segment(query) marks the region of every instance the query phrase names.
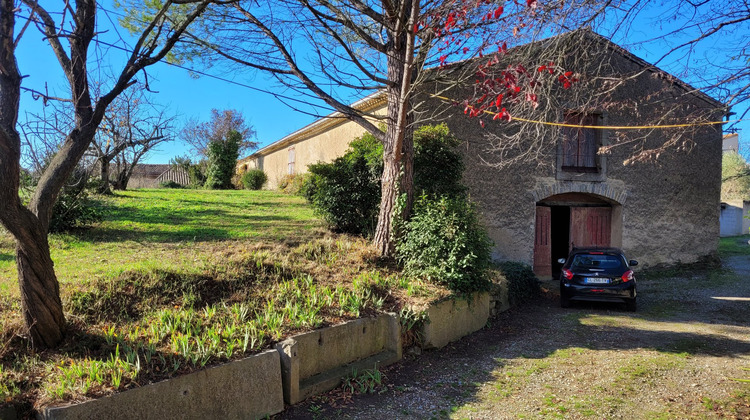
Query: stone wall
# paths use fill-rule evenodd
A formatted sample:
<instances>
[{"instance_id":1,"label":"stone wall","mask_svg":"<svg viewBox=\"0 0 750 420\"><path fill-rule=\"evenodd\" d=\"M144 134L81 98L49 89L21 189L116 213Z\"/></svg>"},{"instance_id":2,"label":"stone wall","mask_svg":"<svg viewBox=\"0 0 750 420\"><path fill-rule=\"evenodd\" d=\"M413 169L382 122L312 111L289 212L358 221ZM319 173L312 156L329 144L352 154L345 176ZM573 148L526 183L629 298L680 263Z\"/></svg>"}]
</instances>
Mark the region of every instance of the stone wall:
<instances>
[{"instance_id":1,"label":"stone wall","mask_svg":"<svg viewBox=\"0 0 750 420\"><path fill-rule=\"evenodd\" d=\"M598 181L583 174L579 177L561 177L556 164L561 132L553 127L529 130L530 136L541 133L534 141L540 144L532 161L503 165L522 151L494 148L502 145L503 122L493 121L487 117L483 128L476 118L470 119L461 112L449 112L453 106L423 94L420 98L428 109L445 109L442 114L452 133L464 141L459 147L465 161L464 183L469 187L471 199L476 200L491 239L495 242L493 257L499 260L518 261L533 265L536 203L555 194L571 192L589 194L613 204L613 223L619 231L612 234L612 244L623 248L629 258L636 259L644 266L691 262L717 251L719 231L719 206L721 159L721 129L718 125L696 129L627 131L634 143L614 148L600 157L606 164L606 171ZM589 59L602 70L635 75L633 79L621 85L607 97L608 102L596 103L583 92L575 94L562 89L547 91L568 109L592 109L606 114L606 126L632 126L669 110L670 121L691 122L693 115L702 112L716 122L722 120L722 111L708 98L689 93L686 87L662 73L644 70L644 64L635 58L603 50ZM671 142L676 144L649 161L624 164L639 147L656 147ZM457 100L471 96L468 90L455 89L440 94ZM624 136L623 132L607 130L603 138L612 140ZM609 108L607 103L633 105ZM559 121L559 116L547 115L546 120ZM583 69L581 78L591 76ZM435 86L434 91L439 93L441 86Z\"/></svg>"}]
</instances>

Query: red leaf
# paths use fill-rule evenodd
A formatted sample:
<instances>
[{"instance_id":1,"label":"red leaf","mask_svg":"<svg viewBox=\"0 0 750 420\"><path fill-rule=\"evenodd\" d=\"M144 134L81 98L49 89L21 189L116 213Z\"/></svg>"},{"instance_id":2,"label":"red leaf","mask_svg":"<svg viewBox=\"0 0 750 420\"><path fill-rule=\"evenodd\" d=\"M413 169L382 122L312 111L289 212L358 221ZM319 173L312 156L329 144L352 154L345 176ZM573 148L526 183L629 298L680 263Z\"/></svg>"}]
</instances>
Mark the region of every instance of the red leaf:
<instances>
[{"instance_id":1,"label":"red leaf","mask_svg":"<svg viewBox=\"0 0 750 420\"><path fill-rule=\"evenodd\" d=\"M502 5L501 4L494 12L494 19L498 19L503 13L504 9Z\"/></svg>"},{"instance_id":2,"label":"red leaf","mask_svg":"<svg viewBox=\"0 0 750 420\"><path fill-rule=\"evenodd\" d=\"M573 72L571 71L567 71L569 72L565 72L564 75L565 77L569 77L573 75Z\"/></svg>"},{"instance_id":3,"label":"red leaf","mask_svg":"<svg viewBox=\"0 0 750 420\"><path fill-rule=\"evenodd\" d=\"M447 58L447 55L443 55L439 57L440 66L442 66L444 65Z\"/></svg>"},{"instance_id":4,"label":"red leaf","mask_svg":"<svg viewBox=\"0 0 750 420\"><path fill-rule=\"evenodd\" d=\"M483 129L485 126L484 120L480 120L480 124Z\"/></svg>"},{"instance_id":5,"label":"red leaf","mask_svg":"<svg viewBox=\"0 0 750 420\"><path fill-rule=\"evenodd\" d=\"M543 72L543 71L547 70L547 66L543 65L539 67L538 67L537 71L539 72Z\"/></svg>"},{"instance_id":6,"label":"red leaf","mask_svg":"<svg viewBox=\"0 0 750 420\"><path fill-rule=\"evenodd\" d=\"M499 108L500 108L501 103L502 105L503 94L499 94L496 99L496 101L495 106Z\"/></svg>"}]
</instances>

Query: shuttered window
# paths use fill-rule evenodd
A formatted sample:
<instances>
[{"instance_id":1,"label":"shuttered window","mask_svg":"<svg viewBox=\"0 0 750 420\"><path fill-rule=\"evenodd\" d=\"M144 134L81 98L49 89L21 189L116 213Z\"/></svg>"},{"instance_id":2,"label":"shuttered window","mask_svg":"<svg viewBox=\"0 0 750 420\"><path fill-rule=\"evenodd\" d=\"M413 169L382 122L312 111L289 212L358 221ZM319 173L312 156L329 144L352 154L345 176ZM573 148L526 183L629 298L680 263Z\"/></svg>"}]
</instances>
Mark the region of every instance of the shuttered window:
<instances>
[{"instance_id":1,"label":"shuttered window","mask_svg":"<svg viewBox=\"0 0 750 420\"><path fill-rule=\"evenodd\" d=\"M565 171L578 172L599 172L597 152L601 143L601 130L592 128L576 127L563 127L562 168ZM565 123L570 124L584 126L594 126L599 125L599 115L574 112L565 113Z\"/></svg>"},{"instance_id":2,"label":"shuttered window","mask_svg":"<svg viewBox=\"0 0 750 420\"><path fill-rule=\"evenodd\" d=\"M294 175L295 173L295 151L294 147L290 147L288 150L288 174L290 175Z\"/></svg>"}]
</instances>

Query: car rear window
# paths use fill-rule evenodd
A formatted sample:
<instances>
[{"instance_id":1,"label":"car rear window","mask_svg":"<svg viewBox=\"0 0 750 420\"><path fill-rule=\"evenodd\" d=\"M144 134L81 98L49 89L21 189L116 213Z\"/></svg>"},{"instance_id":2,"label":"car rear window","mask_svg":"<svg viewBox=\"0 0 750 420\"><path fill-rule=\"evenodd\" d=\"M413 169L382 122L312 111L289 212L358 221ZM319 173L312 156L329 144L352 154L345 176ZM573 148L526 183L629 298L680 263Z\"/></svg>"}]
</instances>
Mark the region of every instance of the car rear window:
<instances>
[{"instance_id":1,"label":"car rear window","mask_svg":"<svg viewBox=\"0 0 750 420\"><path fill-rule=\"evenodd\" d=\"M621 268L623 264L621 258L615 255L582 254L574 255L574 258L570 268L595 268L608 269Z\"/></svg>"}]
</instances>

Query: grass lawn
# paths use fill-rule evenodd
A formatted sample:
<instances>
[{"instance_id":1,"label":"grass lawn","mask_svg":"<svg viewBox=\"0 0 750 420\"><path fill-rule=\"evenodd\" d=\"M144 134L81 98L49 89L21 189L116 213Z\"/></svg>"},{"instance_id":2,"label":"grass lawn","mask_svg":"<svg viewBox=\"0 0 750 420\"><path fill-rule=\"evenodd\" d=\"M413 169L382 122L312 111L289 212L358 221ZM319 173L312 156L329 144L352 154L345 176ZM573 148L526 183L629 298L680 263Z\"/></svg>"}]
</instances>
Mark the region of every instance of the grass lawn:
<instances>
[{"instance_id":1,"label":"grass lawn","mask_svg":"<svg viewBox=\"0 0 750 420\"><path fill-rule=\"evenodd\" d=\"M724 257L742 255L750 255L750 234L746 235L727 237L720 238L719 245L719 256Z\"/></svg>"},{"instance_id":2,"label":"grass lawn","mask_svg":"<svg viewBox=\"0 0 750 420\"><path fill-rule=\"evenodd\" d=\"M417 303L448 294L447 290L402 277L398 271L379 260L367 240L329 233L302 198L266 191L132 190L101 200L106 210L105 221L91 228L50 236L50 245L69 326L66 341L55 351L33 352L20 337L23 333L12 238L0 232L0 404L11 403L24 410L53 402L97 397L255 353L292 333L366 315L381 310L398 310L406 302Z\"/></svg>"}]
</instances>

